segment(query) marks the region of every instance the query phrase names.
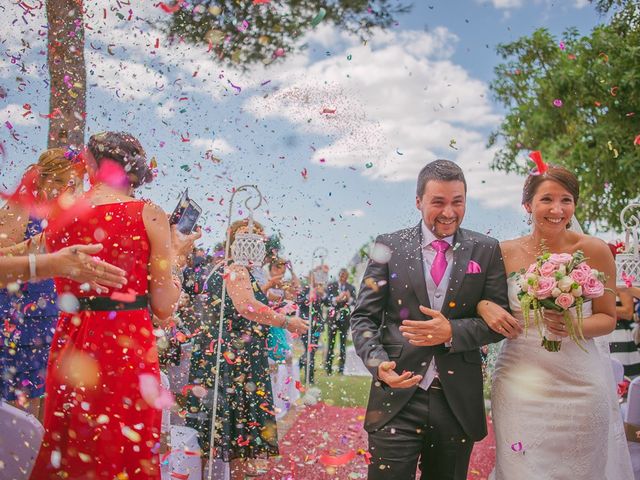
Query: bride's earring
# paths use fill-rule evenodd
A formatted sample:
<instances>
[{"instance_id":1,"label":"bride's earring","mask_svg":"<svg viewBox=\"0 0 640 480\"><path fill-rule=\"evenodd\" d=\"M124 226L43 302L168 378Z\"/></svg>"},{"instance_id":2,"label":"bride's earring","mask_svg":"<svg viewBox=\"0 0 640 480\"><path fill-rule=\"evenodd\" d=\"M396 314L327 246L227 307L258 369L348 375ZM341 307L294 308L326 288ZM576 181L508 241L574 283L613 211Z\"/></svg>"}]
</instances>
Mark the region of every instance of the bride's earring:
<instances>
[{"instance_id":1,"label":"bride's earring","mask_svg":"<svg viewBox=\"0 0 640 480\"><path fill-rule=\"evenodd\" d=\"M527 224L530 225L532 224L532 213L531 214L530 212L527 220Z\"/></svg>"}]
</instances>

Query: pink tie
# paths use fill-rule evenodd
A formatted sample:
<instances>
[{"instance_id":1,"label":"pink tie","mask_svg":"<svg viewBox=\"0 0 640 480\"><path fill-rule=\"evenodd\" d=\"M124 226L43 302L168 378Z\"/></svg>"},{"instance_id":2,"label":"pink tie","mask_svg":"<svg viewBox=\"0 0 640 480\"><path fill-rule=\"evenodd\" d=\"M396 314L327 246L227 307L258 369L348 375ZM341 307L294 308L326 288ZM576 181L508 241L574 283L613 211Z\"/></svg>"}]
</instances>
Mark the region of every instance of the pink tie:
<instances>
[{"instance_id":1,"label":"pink tie","mask_svg":"<svg viewBox=\"0 0 640 480\"><path fill-rule=\"evenodd\" d=\"M432 278L438 287L442 279L447 268L448 262L447 262L445 253L450 246L450 244L443 240L435 240L431 242L431 246L436 250L436 254L433 262L430 271Z\"/></svg>"}]
</instances>

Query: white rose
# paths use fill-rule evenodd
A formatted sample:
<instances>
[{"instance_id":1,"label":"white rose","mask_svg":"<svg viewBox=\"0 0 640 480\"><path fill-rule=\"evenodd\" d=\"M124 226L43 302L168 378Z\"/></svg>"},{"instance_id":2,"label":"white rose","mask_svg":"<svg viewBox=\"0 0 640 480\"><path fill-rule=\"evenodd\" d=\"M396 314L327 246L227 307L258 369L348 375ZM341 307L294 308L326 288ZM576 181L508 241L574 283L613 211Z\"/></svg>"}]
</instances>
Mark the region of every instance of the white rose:
<instances>
[{"instance_id":1,"label":"white rose","mask_svg":"<svg viewBox=\"0 0 640 480\"><path fill-rule=\"evenodd\" d=\"M564 276L561 280L558 281L557 286L562 292L569 292L574 282L572 278L568 276Z\"/></svg>"},{"instance_id":2,"label":"white rose","mask_svg":"<svg viewBox=\"0 0 640 480\"><path fill-rule=\"evenodd\" d=\"M576 288L574 288L571 292L572 295L577 298L578 297L582 296L582 288L580 285Z\"/></svg>"},{"instance_id":3,"label":"white rose","mask_svg":"<svg viewBox=\"0 0 640 480\"><path fill-rule=\"evenodd\" d=\"M553 289L551 293L552 297L557 297L563 292L558 288L557 287Z\"/></svg>"},{"instance_id":4,"label":"white rose","mask_svg":"<svg viewBox=\"0 0 640 480\"><path fill-rule=\"evenodd\" d=\"M557 272L562 274L563 276L567 274L566 267L564 264L562 264L558 267Z\"/></svg>"}]
</instances>

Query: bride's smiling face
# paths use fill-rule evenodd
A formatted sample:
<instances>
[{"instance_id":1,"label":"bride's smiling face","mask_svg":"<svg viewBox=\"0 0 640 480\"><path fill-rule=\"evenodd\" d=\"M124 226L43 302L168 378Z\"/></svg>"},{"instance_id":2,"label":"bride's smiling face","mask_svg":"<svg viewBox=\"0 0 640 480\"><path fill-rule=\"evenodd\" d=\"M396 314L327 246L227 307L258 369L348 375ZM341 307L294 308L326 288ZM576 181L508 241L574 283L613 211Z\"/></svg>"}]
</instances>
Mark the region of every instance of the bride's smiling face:
<instances>
[{"instance_id":1,"label":"bride's smiling face","mask_svg":"<svg viewBox=\"0 0 640 480\"><path fill-rule=\"evenodd\" d=\"M575 211L575 201L572 194L558 182L551 180L547 180L539 184L539 185L530 203L525 204L526 211L531 213L534 226L541 229L554 231L557 230L561 231L566 228Z\"/></svg>"}]
</instances>

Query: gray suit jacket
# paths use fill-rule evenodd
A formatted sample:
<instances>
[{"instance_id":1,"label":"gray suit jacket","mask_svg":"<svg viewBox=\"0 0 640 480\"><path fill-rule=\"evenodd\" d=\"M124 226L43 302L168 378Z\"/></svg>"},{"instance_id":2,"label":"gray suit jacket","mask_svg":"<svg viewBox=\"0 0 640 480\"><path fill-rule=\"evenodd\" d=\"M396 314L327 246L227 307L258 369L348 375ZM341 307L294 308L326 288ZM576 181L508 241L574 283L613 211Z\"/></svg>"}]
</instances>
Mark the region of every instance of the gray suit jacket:
<instances>
[{"instance_id":1,"label":"gray suit jacket","mask_svg":"<svg viewBox=\"0 0 640 480\"><path fill-rule=\"evenodd\" d=\"M374 377L371 388L364 428L369 432L379 430L400 411L413 395L418 386L407 389L394 389L377 381L377 367L381 361L396 361L396 372L408 370L424 376L434 356L445 396L454 414L467 434L474 440L481 440L487 433L484 406L480 346L502 340L504 337L490 330L476 312L476 306L480 300L490 300L508 309L508 301L506 275L498 241L485 235L460 228L454 236L453 265L442 312L451 322L453 334L452 347L446 348L444 344L431 347L412 346L399 331L402 319L425 320L429 319L419 311L419 305L430 306L425 279L422 254L422 232L419 224L415 227L379 236L375 242L388 246L392 254L388 263L369 262L351 318L351 327L356 351ZM466 274L470 259L481 266L481 273ZM375 290L367 286L367 277L378 282L379 288Z\"/></svg>"}]
</instances>

